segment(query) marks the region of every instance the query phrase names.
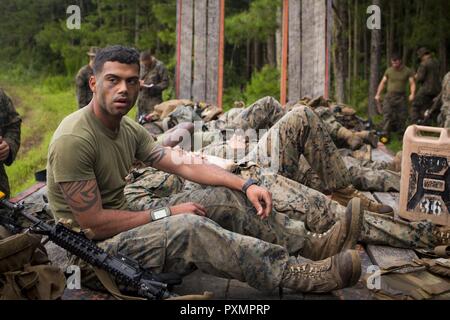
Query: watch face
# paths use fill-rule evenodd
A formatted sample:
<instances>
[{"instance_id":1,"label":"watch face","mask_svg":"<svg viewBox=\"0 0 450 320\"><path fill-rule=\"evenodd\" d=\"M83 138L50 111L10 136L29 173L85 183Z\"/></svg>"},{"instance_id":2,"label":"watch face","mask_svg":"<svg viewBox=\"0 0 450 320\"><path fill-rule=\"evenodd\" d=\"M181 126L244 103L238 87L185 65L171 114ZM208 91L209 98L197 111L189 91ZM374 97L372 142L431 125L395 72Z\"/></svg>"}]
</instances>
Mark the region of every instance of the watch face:
<instances>
[{"instance_id":1,"label":"watch face","mask_svg":"<svg viewBox=\"0 0 450 320\"><path fill-rule=\"evenodd\" d=\"M153 211L153 216L155 220L157 220L167 217L167 213L166 210L162 209L158 209L158 210Z\"/></svg>"}]
</instances>

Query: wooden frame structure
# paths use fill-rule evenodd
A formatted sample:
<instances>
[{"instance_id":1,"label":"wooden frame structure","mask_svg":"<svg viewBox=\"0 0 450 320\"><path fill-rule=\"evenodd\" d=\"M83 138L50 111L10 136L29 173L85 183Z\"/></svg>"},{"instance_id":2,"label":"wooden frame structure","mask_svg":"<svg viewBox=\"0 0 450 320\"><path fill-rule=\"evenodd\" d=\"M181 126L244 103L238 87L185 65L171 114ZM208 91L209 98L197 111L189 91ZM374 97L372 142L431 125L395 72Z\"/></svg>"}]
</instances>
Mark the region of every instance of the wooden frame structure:
<instances>
[{"instance_id":1,"label":"wooden frame structure","mask_svg":"<svg viewBox=\"0 0 450 320\"><path fill-rule=\"evenodd\" d=\"M329 93L330 73L330 58L332 34L332 0L283 0L283 21L282 25L283 29L282 63L280 93L280 99L283 106L288 102L295 102L305 96L314 97L322 95L328 97Z\"/></svg>"},{"instance_id":2,"label":"wooden frame structure","mask_svg":"<svg viewBox=\"0 0 450 320\"><path fill-rule=\"evenodd\" d=\"M327 98L329 94L330 72L330 59L332 32L332 0L283 0L282 41L282 55L280 97L283 106L288 102L295 102L305 96L314 97L322 95ZM222 107L223 85L224 35L224 22L225 0L177 0L177 58L176 81L176 97L180 99L191 99L195 101L204 101Z\"/></svg>"},{"instance_id":3,"label":"wooden frame structure","mask_svg":"<svg viewBox=\"0 0 450 320\"><path fill-rule=\"evenodd\" d=\"M223 77L224 28L224 0L177 0L177 59L176 82L176 96L180 99L191 99L195 101L204 101L222 107Z\"/></svg>"}]
</instances>

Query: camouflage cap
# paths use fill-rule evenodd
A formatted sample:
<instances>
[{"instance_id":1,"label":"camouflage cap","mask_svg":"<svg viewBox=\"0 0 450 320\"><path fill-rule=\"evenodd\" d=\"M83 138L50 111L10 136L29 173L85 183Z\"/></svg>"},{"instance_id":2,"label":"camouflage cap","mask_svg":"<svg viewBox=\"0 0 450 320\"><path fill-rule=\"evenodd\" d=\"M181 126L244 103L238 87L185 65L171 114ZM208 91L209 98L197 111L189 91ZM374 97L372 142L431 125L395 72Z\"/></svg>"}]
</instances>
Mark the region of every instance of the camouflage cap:
<instances>
[{"instance_id":1,"label":"camouflage cap","mask_svg":"<svg viewBox=\"0 0 450 320\"><path fill-rule=\"evenodd\" d=\"M99 47L90 47L89 52L88 50L87 55L91 57L95 57L97 53L100 49Z\"/></svg>"},{"instance_id":2,"label":"camouflage cap","mask_svg":"<svg viewBox=\"0 0 450 320\"><path fill-rule=\"evenodd\" d=\"M422 47L418 49L417 52L418 57L421 58L426 54L432 53L431 52L428 48L424 47Z\"/></svg>"}]
</instances>

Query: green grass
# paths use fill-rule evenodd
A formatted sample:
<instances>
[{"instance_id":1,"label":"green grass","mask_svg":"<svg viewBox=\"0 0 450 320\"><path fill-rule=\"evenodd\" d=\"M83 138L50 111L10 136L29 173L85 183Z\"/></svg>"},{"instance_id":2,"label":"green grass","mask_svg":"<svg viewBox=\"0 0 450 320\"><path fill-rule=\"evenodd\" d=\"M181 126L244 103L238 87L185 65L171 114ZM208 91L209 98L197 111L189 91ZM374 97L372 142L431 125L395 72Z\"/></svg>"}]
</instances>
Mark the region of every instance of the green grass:
<instances>
[{"instance_id":1,"label":"green grass","mask_svg":"<svg viewBox=\"0 0 450 320\"><path fill-rule=\"evenodd\" d=\"M386 144L386 148L392 152L394 154L398 153L397 152L402 150L403 146L403 140L402 142L403 135L399 133L393 133L392 135L391 133L390 141ZM373 122L375 126L375 127L380 128L382 123L383 119L382 115L377 115L373 118Z\"/></svg>"},{"instance_id":2,"label":"green grass","mask_svg":"<svg viewBox=\"0 0 450 320\"><path fill-rule=\"evenodd\" d=\"M402 137L403 135L398 133L394 133L391 135L391 139L390 141L386 146L387 148L395 154L399 151L401 151L403 147L402 144Z\"/></svg>"},{"instance_id":3,"label":"green grass","mask_svg":"<svg viewBox=\"0 0 450 320\"><path fill-rule=\"evenodd\" d=\"M0 73L0 87L4 88L8 95L13 99L15 106L23 121L22 123L21 146L15 162L11 166L6 168L10 183L12 196L32 186L35 182L34 173L40 170L45 169L46 165L48 147L53 133L63 118L77 109L75 94L75 90L69 79L62 77L51 77L40 80L23 81L15 77L9 77L4 73ZM136 111L134 107L128 115L134 119Z\"/></svg>"},{"instance_id":4,"label":"green grass","mask_svg":"<svg viewBox=\"0 0 450 320\"><path fill-rule=\"evenodd\" d=\"M16 82L6 83L4 79L0 79L0 84L13 99L16 109L22 117L22 123L21 146L16 159L12 166L6 168L10 183L12 196L35 184L34 173L45 168L46 164L48 146L54 131L62 119L67 115L77 109L76 105L76 101L71 87L61 88L57 89L45 83L45 81L33 86L26 84Z\"/></svg>"}]
</instances>

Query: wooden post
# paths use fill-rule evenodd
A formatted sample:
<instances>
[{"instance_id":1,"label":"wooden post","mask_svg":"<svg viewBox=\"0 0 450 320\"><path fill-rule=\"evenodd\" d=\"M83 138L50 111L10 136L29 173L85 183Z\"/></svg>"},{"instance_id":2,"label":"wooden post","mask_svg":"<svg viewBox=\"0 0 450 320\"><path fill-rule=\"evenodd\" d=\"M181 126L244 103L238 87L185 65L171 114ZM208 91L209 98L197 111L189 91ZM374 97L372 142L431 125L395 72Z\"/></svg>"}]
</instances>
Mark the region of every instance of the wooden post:
<instances>
[{"instance_id":1,"label":"wooden post","mask_svg":"<svg viewBox=\"0 0 450 320\"><path fill-rule=\"evenodd\" d=\"M176 94L177 98L188 99L216 104L220 107L222 106L223 71L223 57L224 43L223 39L224 27L224 0L177 0L177 55Z\"/></svg>"},{"instance_id":2,"label":"wooden post","mask_svg":"<svg viewBox=\"0 0 450 320\"><path fill-rule=\"evenodd\" d=\"M288 25L289 19L288 15L289 9L289 0L283 0L283 14L282 19L283 23L282 30L283 35L282 38L282 54L281 73L280 96L280 101L283 107L286 103L286 93L287 95L286 88L287 76L288 42Z\"/></svg>"},{"instance_id":3,"label":"wooden post","mask_svg":"<svg viewBox=\"0 0 450 320\"><path fill-rule=\"evenodd\" d=\"M219 49L218 56L219 54L218 77L218 87L217 104L222 111L223 107L223 78L224 56L224 30L225 8L225 0L220 0L220 20L219 24L220 28L219 29Z\"/></svg>"},{"instance_id":4,"label":"wooden post","mask_svg":"<svg viewBox=\"0 0 450 320\"><path fill-rule=\"evenodd\" d=\"M305 96L313 98L321 95L328 97L329 92L330 72L330 58L332 23L332 0L284 0L283 5L283 40L281 88L281 103L284 104L287 95L287 102L295 102ZM286 76L288 92L286 93Z\"/></svg>"},{"instance_id":5,"label":"wooden post","mask_svg":"<svg viewBox=\"0 0 450 320\"><path fill-rule=\"evenodd\" d=\"M199 101L206 101L206 64L207 58L206 54L207 50L207 0L195 0L194 3L194 68L193 87L192 95L194 100Z\"/></svg>"},{"instance_id":6,"label":"wooden post","mask_svg":"<svg viewBox=\"0 0 450 320\"><path fill-rule=\"evenodd\" d=\"M208 0L207 17L207 34L206 67L206 101L217 101L218 79L219 54L220 28L220 0Z\"/></svg>"},{"instance_id":7,"label":"wooden post","mask_svg":"<svg viewBox=\"0 0 450 320\"><path fill-rule=\"evenodd\" d=\"M193 12L193 0L178 0L178 9L177 9L179 18L177 22L178 23L177 30L178 30L177 37L177 41L178 45L177 50L177 73L176 77L177 81L176 88L178 89L177 98L180 99L192 99L192 60Z\"/></svg>"},{"instance_id":8,"label":"wooden post","mask_svg":"<svg viewBox=\"0 0 450 320\"><path fill-rule=\"evenodd\" d=\"M288 27L289 31L288 34L288 63L289 61L288 70L288 102L297 101L301 98L302 82L302 50L303 46L302 39L302 0L289 0L289 23Z\"/></svg>"}]
</instances>

